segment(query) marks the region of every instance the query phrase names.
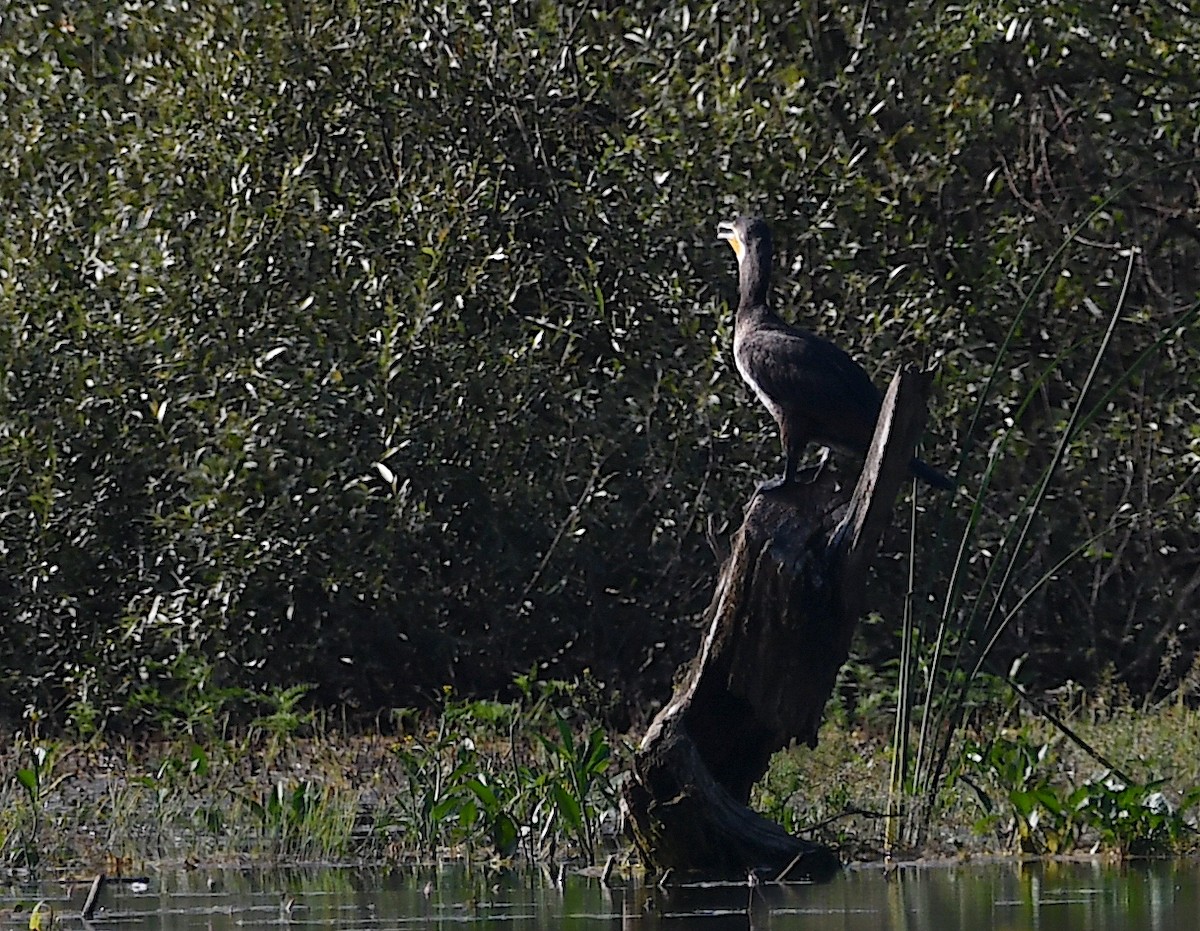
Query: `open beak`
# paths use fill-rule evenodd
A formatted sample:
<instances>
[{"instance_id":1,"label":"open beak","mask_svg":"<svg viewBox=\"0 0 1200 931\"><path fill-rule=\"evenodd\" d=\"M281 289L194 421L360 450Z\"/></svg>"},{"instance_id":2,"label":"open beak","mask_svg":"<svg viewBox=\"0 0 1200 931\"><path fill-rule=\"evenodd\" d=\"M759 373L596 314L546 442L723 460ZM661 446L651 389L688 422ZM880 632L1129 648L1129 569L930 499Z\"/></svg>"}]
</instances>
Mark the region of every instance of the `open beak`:
<instances>
[{"instance_id":1,"label":"open beak","mask_svg":"<svg viewBox=\"0 0 1200 931\"><path fill-rule=\"evenodd\" d=\"M728 221L723 221L718 224L718 239L728 241L740 261L744 254L744 245L741 240L733 223Z\"/></svg>"}]
</instances>

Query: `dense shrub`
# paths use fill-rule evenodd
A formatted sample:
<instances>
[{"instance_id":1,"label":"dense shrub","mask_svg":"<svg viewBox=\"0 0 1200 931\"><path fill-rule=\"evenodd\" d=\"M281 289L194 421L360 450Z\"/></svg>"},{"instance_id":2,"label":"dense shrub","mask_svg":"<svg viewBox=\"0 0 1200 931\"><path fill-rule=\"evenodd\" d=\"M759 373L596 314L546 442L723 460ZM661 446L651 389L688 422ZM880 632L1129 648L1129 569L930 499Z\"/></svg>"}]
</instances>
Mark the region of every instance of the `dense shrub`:
<instances>
[{"instance_id":1,"label":"dense shrub","mask_svg":"<svg viewBox=\"0 0 1200 931\"><path fill-rule=\"evenodd\" d=\"M130 2L7 7L0 15L0 199L5 205L0 271L0 601L8 646L1 663L7 707L105 715L190 676L238 685L314 680L322 698L372 708L415 701L447 682L469 693L491 693L534 664L557 676L586 668L632 697L661 694L707 597L715 563L702 532L709 518L733 520L756 479L776 469L776 436L729 364L732 260L713 240L716 219L744 209L770 216L779 241L778 302L852 350L883 380L904 360L938 362L942 375L925 456L946 464L960 454L966 487L982 472L993 438L1012 426L976 551L977 573L1055 444L1125 275L1124 249L1139 250L1116 351L1105 359L1100 385L1115 385L1144 350L1167 337L1075 442L1018 583L1034 580L1123 507L1138 514L1028 606L1005 649L1038 657L1026 667L1044 684L1109 667L1138 690L1171 685L1197 639L1180 621L1196 609L1196 327L1177 325L1200 288L1196 152L1200 22L1179 4L833 4L818 2L581 4L206 2ZM965 434L1018 307L1031 303L989 391L975 436ZM1065 233L1103 204L1061 256ZM879 603L899 581L882 572Z\"/></svg>"}]
</instances>

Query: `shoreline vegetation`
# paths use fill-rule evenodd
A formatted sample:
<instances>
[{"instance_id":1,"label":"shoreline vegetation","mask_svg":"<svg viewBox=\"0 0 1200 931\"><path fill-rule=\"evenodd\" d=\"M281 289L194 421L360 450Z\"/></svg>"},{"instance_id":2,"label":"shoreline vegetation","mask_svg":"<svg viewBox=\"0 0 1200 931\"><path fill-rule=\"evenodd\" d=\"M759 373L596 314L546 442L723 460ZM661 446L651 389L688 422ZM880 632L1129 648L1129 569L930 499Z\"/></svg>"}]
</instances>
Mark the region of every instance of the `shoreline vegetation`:
<instances>
[{"instance_id":1,"label":"shoreline vegetation","mask_svg":"<svg viewBox=\"0 0 1200 931\"><path fill-rule=\"evenodd\" d=\"M574 703L580 690L564 683L528 683L522 698L510 703L463 700L446 691L439 712L400 711L375 728L344 730L326 715L289 708L239 730L217 715L207 725L154 740L45 739L20 734L0 760L10 778L0 796L0 864L9 880L91 872L137 876L165 867L252 866L308 862L363 863L461 860L596 869L612 855L618 872L638 868L619 830L615 787L633 737L607 733ZM1200 781L1200 712L1180 702L1150 708L1090 701L1064 693L1058 711L1078 737L1121 768L1118 776L1048 724L1011 703L982 706L959 759L930 819L934 827L922 849L891 849L891 861L1002 856L1118 858L1193 854L1200 844L1196 821ZM835 847L845 862L871 862L885 858L891 743L886 719L851 715L835 706L815 750L796 748L777 754L752 803L787 829Z\"/></svg>"}]
</instances>

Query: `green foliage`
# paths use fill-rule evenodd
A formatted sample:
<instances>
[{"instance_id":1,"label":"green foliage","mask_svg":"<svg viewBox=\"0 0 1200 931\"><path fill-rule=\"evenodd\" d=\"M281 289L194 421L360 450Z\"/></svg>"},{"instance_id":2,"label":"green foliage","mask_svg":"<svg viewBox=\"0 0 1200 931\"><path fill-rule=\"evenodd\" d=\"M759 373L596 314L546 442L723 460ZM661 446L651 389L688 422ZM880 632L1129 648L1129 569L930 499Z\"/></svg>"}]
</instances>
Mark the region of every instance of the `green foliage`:
<instances>
[{"instance_id":1,"label":"green foliage","mask_svg":"<svg viewBox=\"0 0 1200 931\"><path fill-rule=\"evenodd\" d=\"M1143 360L1107 406L1074 432L1021 573L1023 582L1056 572L999 648L1005 660L1038 643L1027 670L1046 682L1112 665L1138 691L1176 680L1198 637L1174 620L1193 611L1196 329L1180 315L1200 290L1194 196L1200 35L1180 4L1137 5L930 3L841 6L812 2L700 3L555 4L422 0L412 3L128 3L10 7L0 34L0 478L0 606L9 640L0 671L6 713L34 707L85 732L170 719L164 710L185 702L185 730L208 727L190 671L201 668L214 709L250 711L233 693L315 682L314 701L370 708L425 704L444 681L471 695L495 694L535 662L559 678L590 668L611 687L659 694L694 639L689 623L707 597L712 568L700 526L735 509L776 458L776 437L729 365L730 257L711 240L718 216L749 208L771 216L780 242L779 304L889 374L902 359L937 361L943 386L925 454L971 483L991 468L990 496L967 560L975 584L986 578L1018 503L1049 463L1124 271L1121 249L1141 250L1115 342L1094 381L1099 391ZM1106 528L1121 508L1129 516L1074 565L1056 568L1063 554ZM1040 286L1037 280L1071 229L1103 202ZM887 638L862 650L871 663L893 651ZM963 433L991 382L972 441ZM989 460L989 441L1004 431L1003 453Z\"/></svg>"},{"instance_id":2,"label":"green foliage","mask_svg":"<svg viewBox=\"0 0 1200 931\"><path fill-rule=\"evenodd\" d=\"M520 700L510 703L458 699L447 689L437 713L407 709L395 714L400 735L375 733L351 737L326 731L321 715L306 720L303 733L255 725L238 736L210 736L202 743L182 731L168 740L111 746L95 740L81 746L24 738L0 752L0 766L14 776L0 785L0 868L86 868L108 859L137 862L251 859L279 861L358 860L377 862L422 856L471 855L562 860L569 857L594 862L598 847L609 841L617 803L610 773L612 751L605 733L582 707L588 688L530 676L521 677ZM269 702L303 719L295 704L303 689L271 696Z\"/></svg>"},{"instance_id":3,"label":"green foliage","mask_svg":"<svg viewBox=\"0 0 1200 931\"><path fill-rule=\"evenodd\" d=\"M937 794L928 832L919 847L898 850L939 857L1004 854L1133 856L1194 854L1200 842L1196 827L1200 797L1200 755L1195 750L1200 712L1182 703L1132 707L1120 691L1076 690L1061 695L1055 722L1013 704L1009 694L975 694L962 745L950 761L948 778ZM882 846L891 779L892 745L886 721L872 709L866 717L825 722L817 749L795 748L776 754L765 779L756 789L754 807L788 829L838 847L846 858L875 859L898 848ZM1087 747L1102 747L1110 762L1099 762Z\"/></svg>"},{"instance_id":4,"label":"green foliage","mask_svg":"<svg viewBox=\"0 0 1200 931\"><path fill-rule=\"evenodd\" d=\"M1126 855L1160 855L1175 853L1182 844L1194 840L1195 827L1185 815L1200 802L1200 786L1185 793L1178 803L1173 805L1161 790L1168 780L1162 779L1143 784L1128 784L1114 774L1105 772L1069 795L1068 802L1080 805L1089 823L1095 827L1102 845Z\"/></svg>"},{"instance_id":5,"label":"green foliage","mask_svg":"<svg viewBox=\"0 0 1200 931\"><path fill-rule=\"evenodd\" d=\"M596 857L599 818L615 808L614 792L607 773L611 755L604 729L590 724L579 737L555 704L573 693L561 682L536 683L522 676L522 700L509 704L486 701L458 701L447 691L435 727L428 727L422 737L410 732L394 750L406 774L395 810L387 819L384 827L427 853L463 845L469 852L481 842L505 858L520 852L532 859L550 857L568 842L591 863Z\"/></svg>"},{"instance_id":6,"label":"green foliage","mask_svg":"<svg viewBox=\"0 0 1200 931\"><path fill-rule=\"evenodd\" d=\"M356 814L354 806L347 806L344 799L330 787L307 780L280 779L260 797L247 800L247 807L260 828L259 846L252 852L278 860L301 860L324 855L327 851L346 849Z\"/></svg>"},{"instance_id":7,"label":"green foliage","mask_svg":"<svg viewBox=\"0 0 1200 931\"><path fill-rule=\"evenodd\" d=\"M252 722L252 726L263 730L277 740L283 740L293 737L303 728L312 724L316 717L316 712L300 710L299 705L314 687L310 684L301 684L285 688L276 688L258 697L259 702L268 709L269 713L257 718Z\"/></svg>"},{"instance_id":8,"label":"green foliage","mask_svg":"<svg viewBox=\"0 0 1200 931\"><path fill-rule=\"evenodd\" d=\"M162 857L169 841L168 832L177 815L180 798L187 792L205 783L210 771L210 764L208 752L197 743L188 741L181 746L169 748L156 765L144 772L134 772L130 779L131 786L149 796L148 800L154 839L154 855Z\"/></svg>"},{"instance_id":9,"label":"green foliage","mask_svg":"<svg viewBox=\"0 0 1200 931\"><path fill-rule=\"evenodd\" d=\"M975 768L986 773L1000 786L1007 804L1005 811L1011 815L1012 840L1021 852L1057 854L1073 850L1082 822L1075 817L1078 811L1077 789L1064 799L1049 781L1049 775L1039 767L1049 750L1049 744L1034 745L1020 736L1016 739L1001 736L984 748L968 746L965 759ZM978 831L996 826L1003 814L984 792L979 791L978 796L988 814L977 826ZM964 782L970 778L962 775Z\"/></svg>"},{"instance_id":10,"label":"green foliage","mask_svg":"<svg viewBox=\"0 0 1200 931\"><path fill-rule=\"evenodd\" d=\"M986 746L968 745L959 778L971 785L985 812L976 830L1006 832L1018 851L1033 854L1066 854L1089 843L1124 856L1166 855L1177 853L1194 832L1187 815L1200 801L1200 786L1188 790L1173 805L1162 791L1168 780L1164 778L1138 784L1108 770L1076 786L1064 788L1054 783L1054 775L1047 764L1050 745L1031 741L1024 733L998 736ZM1003 802L998 803L973 779L980 776L996 788Z\"/></svg>"},{"instance_id":11,"label":"green foliage","mask_svg":"<svg viewBox=\"0 0 1200 931\"><path fill-rule=\"evenodd\" d=\"M847 819L858 811L851 785L846 779L847 774L830 774L836 778L814 779L797 765L794 757L774 764L764 783L756 788L752 802L755 809L790 833L805 833L821 828L821 841L843 851L850 851L855 839L845 828Z\"/></svg>"},{"instance_id":12,"label":"green foliage","mask_svg":"<svg viewBox=\"0 0 1200 931\"><path fill-rule=\"evenodd\" d=\"M4 816L0 821L0 850L3 854L3 861L30 870L38 868L47 853L52 860L53 850L48 848L44 834L48 802L69 774L58 771L58 744L52 741L17 739L15 748L17 759L14 781L19 788L19 796L11 807L5 805Z\"/></svg>"},{"instance_id":13,"label":"green foliage","mask_svg":"<svg viewBox=\"0 0 1200 931\"><path fill-rule=\"evenodd\" d=\"M205 657L185 652L176 657L151 680L152 684L137 687L130 697L130 709L143 714L155 724L160 732L169 736L186 736L194 740L206 740L218 737L222 734L232 713L253 696L246 688L215 685L213 668Z\"/></svg>"},{"instance_id":14,"label":"green foliage","mask_svg":"<svg viewBox=\"0 0 1200 931\"><path fill-rule=\"evenodd\" d=\"M601 726L594 726L577 742L570 725L556 710L554 716L558 740L539 733L537 737L547 752L550 763L550 788L556 817L579 848L593 862L596 845L594 797L598 788L611 805L613 798L606 774L611 755L605 732Z\"/></svg>"},{"instance_id":15,"label":"green foliage","mask_svg":"<svg viewBox=\"0 0 1200 931\"><path fill-rule=\"evenodd\" d=\"M994 442L969 518L963 527L941 614L933 636L925 636L914 624L913 603L916 509L914 501L909 566L910 588L905 604L889 812L898 816L905 807L909 818L889 821L888 847L896 841L901 829L908 844L919 841L933 817L948 758L972 696L987 669L996 668L996 654L1021 611L1035 602L1041 590L1099 541L1117 533L1138 519L1127 500L1090 536L1079 541L1046 570L1037 565L1043 556L1026 545L1046 519L1045 511L1079 433L1167 339L1166 333L1153 342L1095 403L1091 389L1107 358L1130 292L1138 249L1125 249L1126 268L1103 334L1092 354L1086 375L1066 406L1067 415L1054 440L1054 450L1029 491L1020 497L1008 527L1001 536L976 590L969 587L971 554L976 546L996 466L1008 448L1015 432L1008 428ZM964 440L972 441L997 375L1005 364L1006 354L1054 264L1063 257L1083 229L1134 183L1112 189L1068 235L1037 278L1001 343ZM1048 376L1078 353L1078 346L1066 345L1035 380L1019 404L1021 413L1032 403ZM920 664L925 683L915 755L909 747L914 697L912 677ZM1178 326L1193 325L1200 310L1199 300L1179 314ZM1024 698L1024 690L1011 679L1024 663L1024 656L1011 669L1007 685ZM906 805L901 799L907 793L912 796ZM1183 488L1176 495L1186 499Z\"/></svg>"},{"instance_id":16,"label":"green foliage","mask_svg":"<svg viewBox=\"0 0 1200 931\"><path fill-rule=\"evenodd\" d=\"M16 779L26 794L27 808L26 817L21 820L25 822L17 827L18 834L16 848L25 867L32 869L36 866L40 858L40 852L36 840L41 821L43 788L42 783L43 766L47 755L45 747L33 747L31 765L17 770Z\"/></svg>"}]
</instances>

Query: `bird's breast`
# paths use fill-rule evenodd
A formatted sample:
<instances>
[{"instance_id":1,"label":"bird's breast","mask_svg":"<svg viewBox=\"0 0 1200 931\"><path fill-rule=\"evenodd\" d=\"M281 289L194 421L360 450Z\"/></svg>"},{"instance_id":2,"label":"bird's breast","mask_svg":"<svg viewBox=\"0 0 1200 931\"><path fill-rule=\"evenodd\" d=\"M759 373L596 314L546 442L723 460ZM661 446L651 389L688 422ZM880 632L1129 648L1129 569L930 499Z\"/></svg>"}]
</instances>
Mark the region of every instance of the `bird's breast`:
<instances>
[{"instance_id":1,"label":"bird's breast","mask_svg":"<svg viewBox=\"0 0 1200 931\"><path fill-rule=\"evenodd\" d=\"M739 373L743 379L751 388L759 400L768 410L777 422L782 422L782 408L765 391L754 371L755 367L746 348L746 342L742 334L735 332L734 347L734 354L735 364Z\"/></svg>"}]
</instances>

